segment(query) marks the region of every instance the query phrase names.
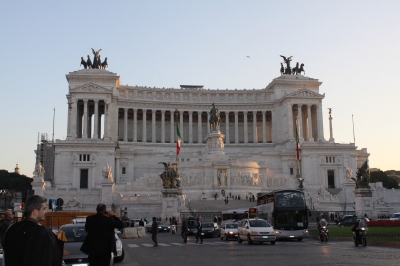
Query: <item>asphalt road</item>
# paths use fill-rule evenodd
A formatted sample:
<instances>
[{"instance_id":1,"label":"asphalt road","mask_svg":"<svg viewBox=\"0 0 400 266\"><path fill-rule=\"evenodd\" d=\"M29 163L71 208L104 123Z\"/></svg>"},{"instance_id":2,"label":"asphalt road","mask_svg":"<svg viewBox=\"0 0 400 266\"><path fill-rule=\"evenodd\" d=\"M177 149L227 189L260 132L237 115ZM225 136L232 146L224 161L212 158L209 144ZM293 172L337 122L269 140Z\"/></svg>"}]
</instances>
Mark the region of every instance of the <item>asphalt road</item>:
<instances>
[{"instance_id":1,"label":"asphalt road","mask_svg":"<svg viewBox=\"0 0 400 266\"><path fill-rule=\"evenodd\" d=\"M246 241L240 244L234 240L226 241L219 238L205 238L203 245L195 244L195 236L189 236L188 243L184 243L180 235L181 234L159 233L158 238L159 246L154 248L150 233L146 238L132 239L124 239L122 240L125 251L125 258L123 262L115 265L149 266L156 265L168 266L173 265L197 265L201 266L212 265L223 266L266 265L315 265L319 266L334 265L391 265L400 265L400 253L398 248L393 248L370 246L364 247L355 247L351 241L330 241L326 244L313 239L305 239L301 242L295 241L280 241L273 245L268 243L248 245Z\"/></svg>"}]
</instances>

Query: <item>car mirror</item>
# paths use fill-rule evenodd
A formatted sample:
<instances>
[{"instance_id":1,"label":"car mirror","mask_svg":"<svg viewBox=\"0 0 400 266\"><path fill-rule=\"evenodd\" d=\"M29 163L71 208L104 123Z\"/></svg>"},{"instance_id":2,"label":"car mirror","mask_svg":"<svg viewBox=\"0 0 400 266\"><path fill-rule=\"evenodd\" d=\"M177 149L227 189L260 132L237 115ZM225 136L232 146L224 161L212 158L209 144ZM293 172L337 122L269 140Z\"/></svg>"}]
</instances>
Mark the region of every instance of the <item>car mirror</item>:
<instances>
[{"instance_id":1,"label":"car mirror","mask_svg":"<svg viewBox=\"0 0 400 266\"><path fill-rule=\"evenodd\" d=\"M121 234L121 231L117 230L119 231L116 231L116 234Z\"/></svg>"}]
</instances>

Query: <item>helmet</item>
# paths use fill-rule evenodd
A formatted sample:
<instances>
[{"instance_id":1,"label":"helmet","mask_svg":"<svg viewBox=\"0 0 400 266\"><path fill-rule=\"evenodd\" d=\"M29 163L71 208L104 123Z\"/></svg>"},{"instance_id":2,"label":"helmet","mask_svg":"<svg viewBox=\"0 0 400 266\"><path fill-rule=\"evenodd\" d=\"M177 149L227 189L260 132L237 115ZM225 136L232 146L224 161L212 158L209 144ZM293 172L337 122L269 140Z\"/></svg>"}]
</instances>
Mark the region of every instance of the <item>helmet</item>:
<instances>
[{"instance_id":1,"label":"helmet","mask_svg":"<svg viewBox=\"0 0 400 266\"><path fill-rule=\"evenodd\" d=\"M196 220L199 221L200 219L200 217L197 217Z\"/></svg>"}]
</instances>

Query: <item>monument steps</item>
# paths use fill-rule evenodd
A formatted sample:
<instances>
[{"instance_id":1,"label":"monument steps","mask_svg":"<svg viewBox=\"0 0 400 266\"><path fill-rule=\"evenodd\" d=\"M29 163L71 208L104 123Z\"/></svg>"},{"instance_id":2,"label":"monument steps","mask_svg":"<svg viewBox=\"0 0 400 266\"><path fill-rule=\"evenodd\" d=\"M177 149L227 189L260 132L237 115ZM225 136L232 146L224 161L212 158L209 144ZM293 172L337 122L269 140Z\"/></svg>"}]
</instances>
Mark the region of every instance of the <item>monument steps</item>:
<instances>
[{"instance_id":1,"label":"monument steps","mask_svg":"<svg viewBox=\"0 0 400 266\"><path fill-rule=\"evenodd\" d=\"M198 200L191 200L188 207L190 211L195 212L221 212L226 210L242 208L248 208L256 206L256 202L251 202L248 200L243 199L239 200L234 200L230 199L228 203L229 204L225 204L224 200L222 199L206 198L208 199Z\"/></svg>"}]
</instances>

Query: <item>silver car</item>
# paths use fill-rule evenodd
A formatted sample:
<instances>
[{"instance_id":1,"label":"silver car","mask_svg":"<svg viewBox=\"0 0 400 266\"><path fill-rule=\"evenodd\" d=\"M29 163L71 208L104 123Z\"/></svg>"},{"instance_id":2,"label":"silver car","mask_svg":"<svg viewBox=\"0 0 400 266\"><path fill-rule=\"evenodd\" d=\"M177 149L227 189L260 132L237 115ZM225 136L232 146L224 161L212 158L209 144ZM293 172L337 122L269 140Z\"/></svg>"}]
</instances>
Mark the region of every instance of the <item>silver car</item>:
<instances>
[{"instance_id":1,"label":"silver car","mask_svg":"<svg viewBox=\"0 0 400 266\"><path fill-rule=\"evenodd\" d=\"M237 239L238 233L238 223L227 223L221 226L221 239L222 241L225 237L226 242L227 241L230 239Z\"/></svg>"}]
</instances>

